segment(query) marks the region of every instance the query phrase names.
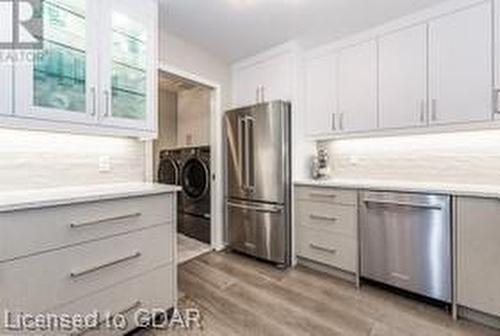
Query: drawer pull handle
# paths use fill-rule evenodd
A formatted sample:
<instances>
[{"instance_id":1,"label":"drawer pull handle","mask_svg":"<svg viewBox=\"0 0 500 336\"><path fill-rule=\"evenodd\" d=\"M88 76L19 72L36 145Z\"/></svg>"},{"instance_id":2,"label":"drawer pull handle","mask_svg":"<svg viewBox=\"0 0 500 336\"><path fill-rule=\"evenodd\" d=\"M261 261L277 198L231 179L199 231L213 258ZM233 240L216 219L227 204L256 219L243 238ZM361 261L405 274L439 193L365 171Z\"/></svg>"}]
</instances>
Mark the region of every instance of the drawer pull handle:
<instances>
[{"instance_id":1,"label":"drawer pull handle","mask_svg":"<svg viewBox=\"0 0 500 336\"><path fill-rule=\"evenodd\" d=\"M141 252L137 251L130 255L113 260L102 264L77 271L73 271L70 273L70 277L73 278L77 278L106 268L131 260L138 258L142 255Z\"/></svg>"},{"instance_id":2,"label":"drawer pull handle","mask_svg":"<svg viewBox=\"0 0 500 336\"><path fill-rule=\"evenodd\" d=\"M313 249L329 253L334 254L338 253L337 252L337 250L335 249L323 247L312 243L311 242L310 247Z\"/></svg>"},{"instance_id":3,"label":"drawer pull handle","mask_svg":"<svg viewBox=\"0 0 500 336\"><path fill-rule=\"evenodd\" d=\"M139 217L143 214L138 212L137 213L133 213L124 215L117 216L104 218L92 221L79 223L72 223L70 224L70 228L79 228L91 226L101 224L108 222L121 220Z\"/></svg>"},{"instance_id":4,"label":"drawer pull handle","mask_svg":"<svg viewBox=\"0 0 500 336\"><path fill-rule=\"evenodd\" d=\"M317 220L324 220L334 222L336 222L338 219L334 217L323 216L317 215L310 215L310 219Z\"/></svg>"},{"instance_id":5,"label":"drawer pull handle","mask_svg":"<svg viewBox=\"0 0 500 336\"><path fill-rule=\"evenodd\" d=\"M123 315L142 306L142 303L139 299L132 304L128 306L128 307L118 311L118 312L109 315L108 318L102 319L96 323L98 328L114 317L118 315ZM86 329L80 331L80 332L74 333L71 335L76 336L81 336L94 329L95 328L86 328Z\"/></svg>"},{"instance_id":6,"label":"drawer pull handle","mask_svg":"<svg viewBox=\"0 0 500 336\"><path fill-rule=\"evenodd\" d=\"M338 196L335 194L330 194L316 193L312 193L311 192L310 197L315 198L335 198Z\"/></svg>"}]
</instances>

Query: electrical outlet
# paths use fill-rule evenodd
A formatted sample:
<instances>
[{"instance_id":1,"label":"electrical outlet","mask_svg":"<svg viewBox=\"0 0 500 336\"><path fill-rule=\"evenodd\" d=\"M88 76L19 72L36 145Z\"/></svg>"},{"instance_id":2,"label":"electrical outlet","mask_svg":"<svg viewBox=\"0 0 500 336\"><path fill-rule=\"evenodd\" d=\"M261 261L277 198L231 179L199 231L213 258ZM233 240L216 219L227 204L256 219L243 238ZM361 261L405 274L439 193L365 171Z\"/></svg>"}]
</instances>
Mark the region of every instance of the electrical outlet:
<instances>
[{"instance_id":1,"label":"electrical outlet","mask_svg":"<svg viewBox=\"0 0 500 336\"><path fill-rule=\"evenodd\" d=\"M111 171L111 160L110 156L100 156L99 159L99 172L102 173L107 173Z\"/></svg>"}]
</instances>

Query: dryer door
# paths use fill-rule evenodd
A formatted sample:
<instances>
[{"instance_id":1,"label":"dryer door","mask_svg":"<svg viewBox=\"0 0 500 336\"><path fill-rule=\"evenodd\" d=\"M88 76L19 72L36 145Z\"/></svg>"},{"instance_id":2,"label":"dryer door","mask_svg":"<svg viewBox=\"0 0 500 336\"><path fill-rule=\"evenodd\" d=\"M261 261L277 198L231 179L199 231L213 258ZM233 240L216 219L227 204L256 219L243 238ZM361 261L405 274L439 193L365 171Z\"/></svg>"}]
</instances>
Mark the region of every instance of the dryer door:
<instances>
[{"instance_id":1,"label":"dryer door","mask_svg":"<svg viewBox=\"0 0 500 336\"><path fill-rule=\"evenodd\" d=\"M174 185L179 185L179 169L178 165L172 158L166 157L161 160L159 167L158 176L158 180L160 183Z\"/></svg>"},{"instance_id":2,"label":"dryer door","mask_svg":"<svg viewBox=\"0 0 500 336\"><path fill-rule=\"evenodd\" d=\"M197 158L192 158L187 160L183 166L182 173L182 177L181 181L184 193L189 199L194 200L198 200L204 197L209 191L209 170L204 162Z\"/></svg>"}]
</instances>

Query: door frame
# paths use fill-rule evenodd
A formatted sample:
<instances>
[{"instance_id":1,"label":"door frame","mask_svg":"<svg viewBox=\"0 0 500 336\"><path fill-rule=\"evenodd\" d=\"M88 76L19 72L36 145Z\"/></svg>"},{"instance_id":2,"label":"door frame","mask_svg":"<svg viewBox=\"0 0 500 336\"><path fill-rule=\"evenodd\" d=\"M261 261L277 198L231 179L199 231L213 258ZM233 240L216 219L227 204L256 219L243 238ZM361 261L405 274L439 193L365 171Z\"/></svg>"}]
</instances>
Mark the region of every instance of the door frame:
<instances>
[{"instance_id":1,"label":"door frame","mask_svg":"<svg viewBox=\"0 0 500 336\"><path fill-rule=\"evenodd\" d=\"M211 158L211 233L211 249L219 251L225 248L223 230L224 215L223 208L223 152L222 123L223 113L221 99L221 85L216 82L165 63L161 63L158 67L157 72L169 73L203 85L211 89L210 136ZM153 147L154 139L146 142L145 159L146 160L145 167L146 181L153 182L156 174L154 163L154 152Z\"/></svg>"}]
</instances>

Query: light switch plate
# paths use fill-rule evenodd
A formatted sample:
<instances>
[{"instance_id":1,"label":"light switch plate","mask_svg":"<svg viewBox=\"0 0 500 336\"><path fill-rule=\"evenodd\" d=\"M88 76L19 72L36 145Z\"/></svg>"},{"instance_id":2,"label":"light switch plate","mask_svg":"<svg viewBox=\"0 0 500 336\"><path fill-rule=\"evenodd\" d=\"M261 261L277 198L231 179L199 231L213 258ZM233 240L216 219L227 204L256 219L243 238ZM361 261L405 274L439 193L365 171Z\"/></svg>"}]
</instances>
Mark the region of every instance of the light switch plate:
<instances>
[{"instance_id":1,"label":"light switch plate","mask_svg":"<svg viewBox=\"0 0 500 336\"><path fill-rule=\"evenodd\" d=\"M109 156L100 156L99 159L99 172L102 173L107 173L111 171L111 157Z\"/></svg>"}]
</instances>

